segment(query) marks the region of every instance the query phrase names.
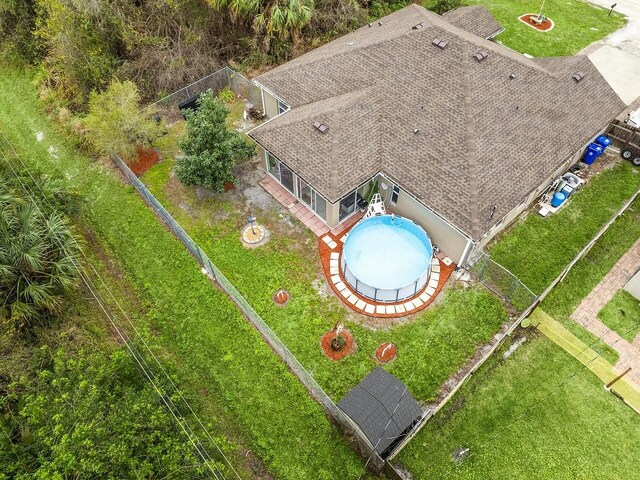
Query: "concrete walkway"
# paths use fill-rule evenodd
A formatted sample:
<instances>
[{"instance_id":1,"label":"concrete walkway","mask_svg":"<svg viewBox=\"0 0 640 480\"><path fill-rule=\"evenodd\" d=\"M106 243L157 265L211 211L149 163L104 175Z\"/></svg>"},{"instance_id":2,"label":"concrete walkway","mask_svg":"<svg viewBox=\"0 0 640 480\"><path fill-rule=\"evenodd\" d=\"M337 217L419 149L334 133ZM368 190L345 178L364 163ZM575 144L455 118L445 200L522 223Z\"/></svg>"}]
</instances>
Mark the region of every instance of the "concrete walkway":
<instances>
[{"instance_id":1,"label":"concrete walkway","mask_svg":"<svg viewBox=\"0 0 640 480\"><path fill-rule=\"evenodd\" d=\"M640 387L640 335L636 337L632 344L605 325L597 318L597 314L626 283L640 267L640 238L620 259L611 270L580 304L572 314L571 318L618 352L619 359L615 366L617 371L621 372L628 367L633 368L626 377Z\"/></svg>"},{"instance_id":2,"label":"concrete walkway","mask_svg":"<svg viewBox=\"0 0 640 480\"><path fill-rule=\"evenodd\" d=\"M604 39L586 48L581 53L586 54L624 102L629 105L640 96L640 0L590 0L590 2L608 9L612 4L616 3L615 11L628 16L628 24L623 28L613 33Z\"/></svg>"}]
</instances>

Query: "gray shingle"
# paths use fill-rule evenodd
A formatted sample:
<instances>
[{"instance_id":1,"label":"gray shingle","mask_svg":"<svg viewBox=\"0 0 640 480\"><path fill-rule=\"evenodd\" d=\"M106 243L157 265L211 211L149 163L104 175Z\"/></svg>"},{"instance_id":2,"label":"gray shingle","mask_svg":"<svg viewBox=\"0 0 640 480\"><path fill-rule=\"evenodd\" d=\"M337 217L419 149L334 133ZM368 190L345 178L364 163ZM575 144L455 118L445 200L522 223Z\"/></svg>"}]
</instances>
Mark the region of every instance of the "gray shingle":
<instances>
[{"instance_id":1,"label":"gray shingle","mask_svg":"<svg viewBox=\"0 0 640 480\"><path fill-rule=\"evenodd\" d=\"M486 8L480 5L468 6L460 7L446 13L444 17L449 23L469 32L486 39L491 38L503 30L503 28Z\"/></svg>"},{"instance_id":2,"label":"gray shingle","mask_svg":"<svg viewBox=\"0 0 640 480\"><path fill-rule=\"evenodd\" d=\"M532 59L452 25L444 18L413 4L382 19L382 26L363 27L258 77L257 81L270 88L294 108L253 131L250 135L297 172L333 203L380 170L455 226L476 240L530 193L624 108L622 102L586 56ZM317 120L330 126L329 132L321 134L311 126ZM449 42L445 50L432 45L434 37ZM482 49L489 55L480 63L472 56ZM586 74L579 83L570 77L577 71ZM424 28L411 29L422 21ZM495 214L488 219L495 204Z\"/></svg>"}]
</instances>

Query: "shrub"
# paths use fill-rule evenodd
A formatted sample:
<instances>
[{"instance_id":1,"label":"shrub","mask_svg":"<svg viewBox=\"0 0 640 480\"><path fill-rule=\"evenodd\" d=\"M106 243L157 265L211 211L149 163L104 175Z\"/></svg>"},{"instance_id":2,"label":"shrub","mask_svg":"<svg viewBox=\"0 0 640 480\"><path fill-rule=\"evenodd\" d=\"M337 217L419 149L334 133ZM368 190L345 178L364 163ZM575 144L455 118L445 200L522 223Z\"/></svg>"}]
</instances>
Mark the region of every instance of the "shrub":
<instances>
[{"instance_id":1,"label":"shrub","mask_svg":"<svg viewBox=\"0 0 640 480\"><path fill-rule=\"evenodd\" d=\"M135 84L129 81L121 82L116 79L109 86L107 90L101 93L92 92L89 101L89 111L83 122L86 129L86 136L88 141L98 153L108 155L115 153L127 159L134 158L136 146L145 147L150 147L152 142L164 133L164 126L154 120L155 110L151 108L141 111L139 92Z\"/></svg>"},{"instance_id":2,"label":"shrub","mask_svg":"<svg viewBox=\"0 0 640 480\"><path fill-rule=\"evenodd\" d=\"M181 182L186 185L197 185L204 186L218 192L222 192L226 182L234 182L233 167L236 160L250 157L255 154L255 146L242 138L239 133L228 129L225 122L229 112L225 105L209 91L199 97L198 103L199 107L198 111L187 110L187 134L180 142L180 146L186 155L176 160L176 173Z\"/></svg>"},{"instance_id":3,"label":"shrub","mask_svg":"<svg viewBox=\"0 0 640 480\"><path fill-rule=\"evenodd\" d=\"M218 93L217 98L221 100L224 103L229 103L235 100L235 93L229 88L225 88Z\"/></svg>"}]
</instances>

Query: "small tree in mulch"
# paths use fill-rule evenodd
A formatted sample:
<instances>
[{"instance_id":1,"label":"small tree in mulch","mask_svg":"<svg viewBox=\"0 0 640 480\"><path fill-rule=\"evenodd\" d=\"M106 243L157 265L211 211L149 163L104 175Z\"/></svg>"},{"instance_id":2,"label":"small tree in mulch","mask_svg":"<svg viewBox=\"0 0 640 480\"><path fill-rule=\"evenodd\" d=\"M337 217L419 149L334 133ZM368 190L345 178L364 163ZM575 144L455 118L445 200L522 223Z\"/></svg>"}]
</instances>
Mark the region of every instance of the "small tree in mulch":
<instances>
[{"instance_id":1,"label":"small tree in mulch","mask_svg":"<svg viewBox=\"0 0 640 480\"><path fill-rule=\"evenodd\" d=\"M176 160L176 173L181 182L185 185L194 185L203 186L219 193L225 191L225 183L231 182L235 183L233 168L236 161L254 156L256 152L255 146L241 137L239 133L228 129L226 122L229 110L220 99L216 98L210 90L200 96L198 100L198 111L186 110L187 126L187 135L179 142L185 156Z\"/></svg>"},{"instance_id":2,"label":"small tree in mulch","mask_svg":"<svg viewBox=\"0 0 640 480\"><path fill-rule=\"evenodd\" d=\"M140 96L136 85L130 81L120 82L116 78L105 91L100 93L92 92L90 96L88 112L82 123L86 130L85 135L88 141L98 153L106 155L116 153L128 162L137 160L136 148L149 148L153 141L162 135L165 130L164 126L155 120L155 110L151 107L141 112Z\"/></svg>"},{"instance_id":3,"label":"small tree in mulch","mask_svg":"<svg viewBox=\"0 0 640 480\"><path fill-rule=\"evenodd\" d=\"M344 325L341 321L335 325L333 330L334 334L334 338L331 341L331 347L333 351L339 352L345 347L346 343L346 338L342 335L341 335L344 329Z\"/></svg>"}]
</instances>

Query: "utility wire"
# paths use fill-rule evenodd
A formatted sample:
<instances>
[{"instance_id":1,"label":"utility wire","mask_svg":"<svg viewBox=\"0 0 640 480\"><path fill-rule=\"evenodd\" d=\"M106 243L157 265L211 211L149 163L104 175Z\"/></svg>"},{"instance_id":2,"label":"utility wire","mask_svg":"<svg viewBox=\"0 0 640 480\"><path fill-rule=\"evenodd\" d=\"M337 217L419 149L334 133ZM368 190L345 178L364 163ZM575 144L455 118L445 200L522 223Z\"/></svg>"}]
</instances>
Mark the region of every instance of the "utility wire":
<instances>
[{"instance_id":1,"label":"utility wire","mask_svg":"<svg viewBox=\"0 0 640 480\"><path fill-rule=\"evenodd\" d=\"M183 423L174 412L179 412L169 395L163 394L153 380L155 376L143 356L133 350L129 337L123 331L108 311L103 299L90 278L86 276L78 264L72 259L79 272L81 278L100 307L103 311L139 366L175 419L181 427L198 453L211 471L216 479L224 476L206 450L185 419ZM240 477L220 448L170 377L157 359L124 310L84 252L80 250L81 254L114 300L134 330L136 334L189 409L194 415L205 432L237 477ZM43 200L48 203L46 196L29 170L3 132L0 132L5 141L9 145L15 156L36 186L40 189ZM24 184L3 151L3 156L12 172L42 216L43 213L29 188ZM212 469L211 463L216 467L217 473ZM198 445L194 442L193 437L197 439Z\"/></svg>"}]
</instances>

